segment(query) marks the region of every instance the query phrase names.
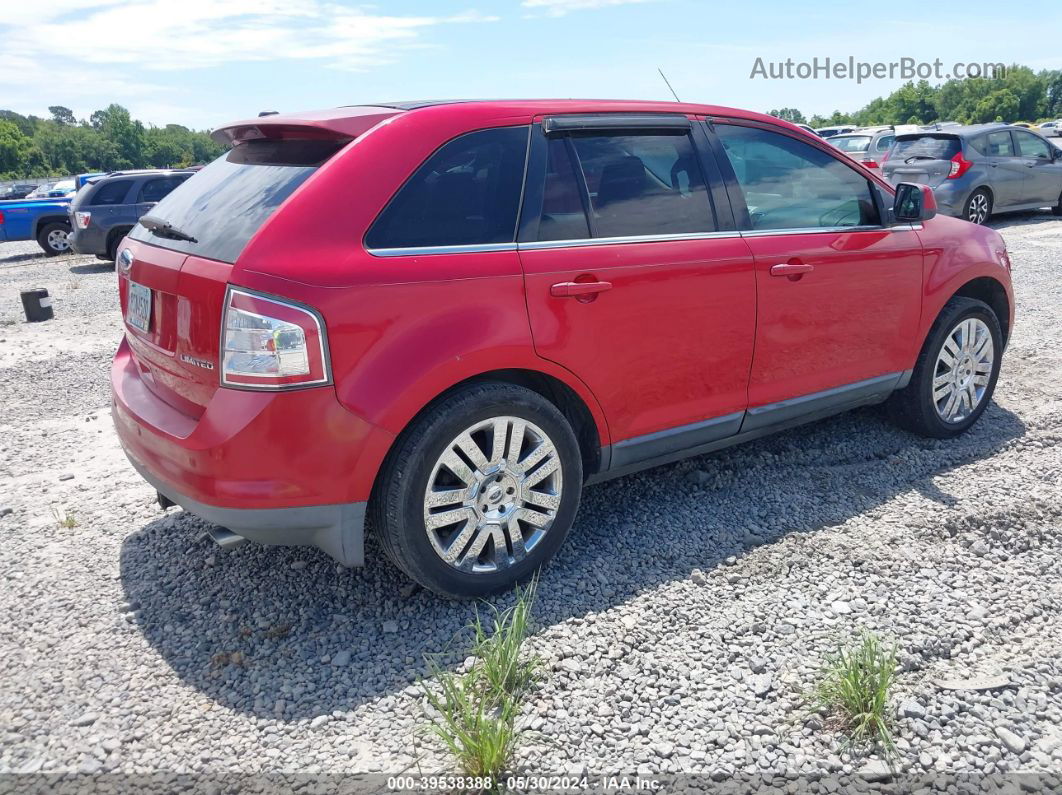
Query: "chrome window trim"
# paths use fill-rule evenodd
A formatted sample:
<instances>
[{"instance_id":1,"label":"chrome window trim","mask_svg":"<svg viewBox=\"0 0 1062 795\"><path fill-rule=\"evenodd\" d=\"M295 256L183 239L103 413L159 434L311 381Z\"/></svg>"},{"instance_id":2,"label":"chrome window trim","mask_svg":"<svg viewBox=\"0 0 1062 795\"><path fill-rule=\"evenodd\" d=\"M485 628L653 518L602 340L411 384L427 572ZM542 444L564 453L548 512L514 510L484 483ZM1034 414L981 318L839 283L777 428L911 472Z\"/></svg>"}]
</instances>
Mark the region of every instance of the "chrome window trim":
<instances>
[{"instance_id":1,"label":"chrome window trim","mask_svg":"<svg viewBox=\"0 0 1062 795\"><path fill-rule=\"evenodd\" d=\"M507 243L471 244L444 246L411 247L378 249L366 249L367 253L379 257L422 256L444 254L472 253L514 251L518 248L516 243L511 242Z\"/></svg>"},{"instance_id":2,"label":"chrome window trim","mask_svg":"<svg viewBox=\"0 0 1062 795\"><path fill-rule=\"evenodd\" d=\"M519 243L475 244L464 245L376 249L365 249L369 254L378 257L399 257L450 254L540 250L574 247L720 239L744 237L758 237L799 234L838 233L869 231L886 231L890 232L922 230L922 224L889 227L869 226L790 228L773 230L734 230L706 233L685 233L544 241L531 241Z\"/></svg>"},{"instance_id":3,"label":"chrome window trim","mask_svg":"<svg viewBox=\"0 0 1062 795\"><path fill-rule=\"evenodd\" d=\"M519 250L531 250L589 246L641 243L711 239L738 238L741 234L735 230L730 231L695 233L683 233L652 235L628 236L542 241L530 241L517 244Z\"/></svg>"}]
</instances>

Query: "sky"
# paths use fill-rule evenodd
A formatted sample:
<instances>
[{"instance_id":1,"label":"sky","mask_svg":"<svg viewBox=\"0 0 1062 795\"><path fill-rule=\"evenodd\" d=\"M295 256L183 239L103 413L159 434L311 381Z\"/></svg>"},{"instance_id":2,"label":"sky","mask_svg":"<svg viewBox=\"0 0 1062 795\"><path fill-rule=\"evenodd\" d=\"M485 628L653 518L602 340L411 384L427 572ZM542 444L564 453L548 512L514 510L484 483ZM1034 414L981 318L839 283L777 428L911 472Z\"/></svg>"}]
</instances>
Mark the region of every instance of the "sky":
<instances>
[{"instance_id":1,"label":"sky","mask_svg":"<svg viewBox=\"0 0 1062 795\"><path fill-rule=\"evenodd\" d=\"M510 0L459 2L411 0L371 4L340 0L4 0L0 17L0 107L47 117L49 104L70 107L80 119L115 101L147 123L209 128L265 110L289 111L391 100L481 97L569 97L671 99L671 95L656 69L662 69L681 100L761 110L793 106L808 114L855 109L903 84L904 80L766 79L751 76L756 62L809 61L813 58L873 62L942 60L946 72L955 62L1022 63L1037 69L1062 67L1062 1L1027 0L1019 5L981 1L893 5L767 0L719 3L694 0Z\"/></svg>"}]
</instances>

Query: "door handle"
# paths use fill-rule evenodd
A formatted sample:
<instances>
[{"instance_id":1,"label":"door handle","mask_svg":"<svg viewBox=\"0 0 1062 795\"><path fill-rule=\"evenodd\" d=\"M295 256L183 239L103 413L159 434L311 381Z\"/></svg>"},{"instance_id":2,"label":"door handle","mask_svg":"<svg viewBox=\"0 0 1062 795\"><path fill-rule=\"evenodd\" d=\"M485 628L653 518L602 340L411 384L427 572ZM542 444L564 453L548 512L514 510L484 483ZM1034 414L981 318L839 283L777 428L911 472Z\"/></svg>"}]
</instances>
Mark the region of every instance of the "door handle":
<instances>
[{"instance_id":1,"label":"door handle","mask_svg":"<svg viewBox=\"0 0 1062 795\"><path fill-rule=\"evenodd\" d=\"M595 295L610 290L613 286L611 282L603 281L594 281L590 282L565 282L554 284L550 287L550 292L553 297L577 297Z\"/></svg>"},{"instance_id":2,"label":"door handle","mask_svg":"<svg viewBox=\"0 0 1062 795\"><path fill-rule=\"evenodd\" d=\"M789 277L798 276L814 271L814 265L803 263L781 263L771 266L770 271L770 275L778 277Z\"/></svg>"}]
</instances>

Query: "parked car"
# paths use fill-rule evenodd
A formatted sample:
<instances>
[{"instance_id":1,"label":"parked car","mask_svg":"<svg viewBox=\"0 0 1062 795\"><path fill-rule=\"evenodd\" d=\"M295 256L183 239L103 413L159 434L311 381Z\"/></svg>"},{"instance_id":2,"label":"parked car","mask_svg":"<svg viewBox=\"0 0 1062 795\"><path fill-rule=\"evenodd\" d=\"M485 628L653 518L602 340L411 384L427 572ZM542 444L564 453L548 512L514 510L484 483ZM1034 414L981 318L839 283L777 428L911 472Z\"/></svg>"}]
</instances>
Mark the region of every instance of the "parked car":
<instances>
[{"instance_id":1,"label":"parked car","mask_svg":"<svg viewBox=\"0 0 1062 795\"><path fill-rule=\"evenodd\" d=\"M817 134L813 128L806 124L800 123L796 123L796 126L810 134L817 135Z\"/></svg>"},{"instance_id":2,"label":"parked car","mask_svg":"<svg viewBox=\"0 0 1062 795\"><path fill-rule=\"evenodd\" d=\"M71 178L58 181L49 189L45 195L48 198L69 198L74 196L77 190L75 179Z\"/></svg>"},{"instance_id":3,"label":"parked car","mask_svg":"<svg viewBox=\"0 0 1062 795\"><path fill-rule=\"evenodd\" d=\"M25 198L28 199L32 199L47 198L49 191L51 191L56 182L43 182L27 194Z\"/></svg>"},{"instance_id":4,"label":"parked car","mask_svg":"<svg viewBox=\"0 0 1062 795\"><path fill-rule=\"evenodd\" d=\"M66 198L55 199L26 199L17 201L5 202L0 206L0 242L6 242L26 240L36 240L47 256L53 256L67 252L70 248L68 234L70 229L67 214L67 209L70 200Z\"/></svg>"},{"instance_id":5,"label":"parked car","mask_svg":"<svg viewBox=\"0 0 1062 795\"><path fill-rule=\"evenodd\" d=\"M528 577L555 553L573 523L583 485L717 449L858 406L886 401L898 423L931 438L955 437L976 422L990 400L1013 319L1010 264L999 233L936 214L932 190L908 183L894 188L826 143L765 114L679 102L523 101L381 104L244 120L215 130L215 140L236 145L144 215L118 250L118 283L125 333L112 365L113 418L125 452L165 505L177 504L213 523L215 540L317 545L342 564L362 565L365 517L386 553L407 575L436 592L462 598L486 594Z\"/></svg>"},{"instance_id":6,"label":"parked car","mask_svg":"<svg viewBox=\"0 0 1062 795\"><path fill-rule=\"evenodd\" d=\"M13 183L4 187L0 192L0 200L4 201L17 200L25 198L38 187L35 183Z\"/></svg>"},{"instance_id":7,"label":"parked car","mask_svg":"<svg viewBox=\"0 0 1062 795\"><path fill-rule=\"evenodd\" d=\"M1051 206L1055 215L1062 215L1062 153L1041 136L1027 130L1005 125L994 124L950 127L943 130L898 136L883 168L884 176L894 183L911 181L933 187L940 212L983 224L996 211L1021 210Z\"/></svg>"},{"instance_id":8,"label":"parked car","mask_svg":"<svg viewBox=\"0 0 1062 795\"><path fill-rule=\"evenodd\" d=\"M1049 137L1057 137L1062 136L1062 119L1044 123L1039 125L1039 132L1043 135Z\"/></svg>"},{"instance_id":9,"label":"parked car","mask_svg":"<svg viewBox=\"0 0 1062 795\"><path fill-rule=\"evenodd\" d=\"M69 212L71 230L70 243L75 251L82 254L94 254L100 258L114 262L119 242L132 228L140 217L194 173L189 170L138 170L116 172L88 181L71 202Z\"/></svg>"},{"instance_id":10,"label":"parked car","mask_svg":"<svg viewBox=\"0 0 1062 795\"><path fill-rule=\"evenodd\" d=\"M836 126L817 128L813 130L816 134L822 138L829 138L836 135L849 133L855 130L855 126L849 125L844 125L840 126Z\"/></svg>"},{"instance_id":11,"label":"parked car","mask_svg":"<svg viewBox=\"0 0 1062 795\"><path fill-rule=\"evenodd\" d=\"M863 130L832 136L828 139L829 143L847 155L868 168L879 168L895 139L895 134L891 127Z\"/></svg>"}]
</instances>

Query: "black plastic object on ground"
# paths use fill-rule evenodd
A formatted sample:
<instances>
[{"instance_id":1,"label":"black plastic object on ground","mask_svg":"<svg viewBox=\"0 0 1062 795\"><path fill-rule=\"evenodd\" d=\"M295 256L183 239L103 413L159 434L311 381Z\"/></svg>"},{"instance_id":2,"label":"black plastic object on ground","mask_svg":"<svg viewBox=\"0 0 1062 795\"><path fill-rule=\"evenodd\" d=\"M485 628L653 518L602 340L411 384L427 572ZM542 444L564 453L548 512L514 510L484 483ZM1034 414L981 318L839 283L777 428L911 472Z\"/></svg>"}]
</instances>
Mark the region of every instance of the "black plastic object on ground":
<instances>
[{"instance_id":1,"label":"black plastic object on ground","mask_svg":"<svg viewBox=\"0 0 1062 795\"><path fill-rule=\"evenodd\" d=\"M53 318L52 300L48 293L47 289L40 288L23 291L20 294L27 322L37 322L49 320Z\"/></svg>"}]
</instances>

